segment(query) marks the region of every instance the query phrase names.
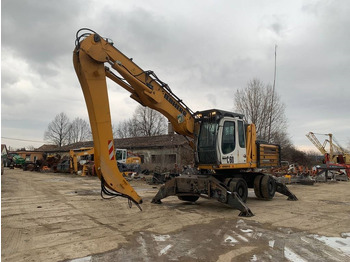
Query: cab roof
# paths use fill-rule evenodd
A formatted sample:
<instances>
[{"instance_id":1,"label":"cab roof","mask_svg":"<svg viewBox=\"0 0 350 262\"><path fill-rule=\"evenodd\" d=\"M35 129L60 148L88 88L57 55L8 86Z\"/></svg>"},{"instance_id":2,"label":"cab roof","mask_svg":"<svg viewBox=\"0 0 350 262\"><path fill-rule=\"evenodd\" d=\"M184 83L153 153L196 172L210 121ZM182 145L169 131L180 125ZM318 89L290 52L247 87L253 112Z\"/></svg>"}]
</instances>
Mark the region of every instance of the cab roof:
<instances>
[{"instance_id":1,"label":"cab roof","mask_svg":"<svg viewBox=\"0 0 350 262\"><path fill-rule=\"evenodd\" d=\"M232 112L216 109L208 109L210 110L199 111L195 112L194 115L195 119L197 119L201 120L202 119L206 119L210 118L217 117L221 118L226 116L228 117L232 117L242 119L244 118L244 115L242 114Z\"/></svg>"}]
</instances>

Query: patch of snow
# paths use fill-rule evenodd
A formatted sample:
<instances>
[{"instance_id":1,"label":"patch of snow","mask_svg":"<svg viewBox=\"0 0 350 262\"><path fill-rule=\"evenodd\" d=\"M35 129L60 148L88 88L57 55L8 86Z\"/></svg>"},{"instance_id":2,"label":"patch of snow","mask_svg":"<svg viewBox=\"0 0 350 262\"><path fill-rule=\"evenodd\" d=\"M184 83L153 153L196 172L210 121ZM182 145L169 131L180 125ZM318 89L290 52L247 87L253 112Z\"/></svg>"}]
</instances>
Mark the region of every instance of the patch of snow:
<instances>
[{"instance_id":1,"label":"patch of snow","mask_svg":"<svg viewBox=\"0 0 350 262\"><path fill-rule=\"evenodd\" d=\"M168 251L172 246L170 243L169 245L168 245L159 252L159 256L160 256L167 253Z\"/></svg>"},{"instance_id":2,"label":"patch of snow","mask_svg":"<svg viewBox=\"0 0 350 262\"><path fill-rule=\"evenodd\" d=\"M300 239L305 242L309 244L310 244L310 240L309 242L305 237L301 237Z\"/></svg>"},{"instance_id":3,"label":"patch of snow","mask_svg":"<svg viewBox=\"0 0 350 262\"><path fill-rule=\"evenodd\" d=\"M311 236L327 245L332 248L340 251L348 256L350 256L350 233L342 233L341 236L343 237L330 237L315 235L311 235Z\"/></svg>"},{"instance_id":4,"label":"patch of snow","mask_svg":"<svg viewBox=\"0 0 350 262\"><path fill-rule=\"evenodd\" d=\"M297 254L294 251L287 247L285 247L284 250L284 254L285 258L289 260L289 261L296 262L308 262L305 260Z\"/></svg>"},{"instance_id":5,"label":"patch of snow","mask_svg":"<svg viewBox=\"0 0 350 262\"><path fill-rule=\"evenodd\" d=\"M258 259L256 255L254 254L251 259L250 261L258 261Z\"/></svg>"},{"instance_id":6,"label":"patch of snow","mask_svg":"<svg viewBox=\"0 0 350 262\"><path fill-rule=\"evenodd\" d=\"M245 221L241 219L240 219L237 221L236 228L240 226L245 225Z\"/></svg>"},{"instance_id":7,"label":"patch of snow","mask_svg":"<svg viewBox=\"0 0 350 262\"><path fill-rule=\"evenodd\" d=\"M236 233L236 236L241 239L241 240L245 242L249 242L249 240L243 236Z\"/></svg>"},{"instance_id":8,"label":"patch of snow","mask_svg":"<svg viewBox=\"0 0 350 262\"><path fill-rule=\"evenodd\" d=\"M252 238L253 237L253 233L247 233L246 236L250 238Z\"/></svg>"},{"instance_id":9,"label":"patch of snow","mask_svg":"<svg viewBox=\"0 0 350 262\"><path fill-rule=\"evenodd\" d=\"M238 243L238 241L234 238L231 236L227 236L225 240L223 241L226 243L228 243L234 245L236 243Z\"/></svg>"},{"instance_id":10,"label":"patch of snow","mask_svg":"<svg viewBox=\"0 0 350 262\"><path fill-rule=\"evenodd\" d=\"M147 256L148 254L148 252L146 246L146 242L144 238L142 237L142 233L141 236L140 235L137 239L137 242L141 244L141 251L142 255Z\"/></svg>"},{"instance_id":11,"label":"patch of snow","mask_svg":"<svg viewBox=\"0 0 350 262\"><path fill-rule=\"evenodd\" d=\"M72 262L91 262L92 260L91 261L92 257L90 256L86 256L88 257L79 258L71 260L69 261Z\"/></svg>"},{"instance_id":12,"label":"patch of snow","mask_svg":"<svg viewBox=\"0 0 350 262\"><path fill-rule=\"evenodd\" d=\"M170 239L170 235L152 235L152 237L153 237L155 241L159 242L163 242L169 239Z\"/></svg>"},{"instance_id":13,"label":"patch of snow","mask_svg":"<svg viewBox=\"0 0 350 262\"><path fill-rule=\"evenodd\" d=\"M274 247L275 241L276 240L271 240L269 241L269 245L272 249Z\"/></svg>"},{"instance_id":14,"label":"patch of snow","mask_svg":"<svg viewBox=\"0 0 350 262\"><path fill-rule=\"evenodd\" d=\"M251 229L239 229L244 233L250 233L254 231Z\"/></svg>"}]
</instances>

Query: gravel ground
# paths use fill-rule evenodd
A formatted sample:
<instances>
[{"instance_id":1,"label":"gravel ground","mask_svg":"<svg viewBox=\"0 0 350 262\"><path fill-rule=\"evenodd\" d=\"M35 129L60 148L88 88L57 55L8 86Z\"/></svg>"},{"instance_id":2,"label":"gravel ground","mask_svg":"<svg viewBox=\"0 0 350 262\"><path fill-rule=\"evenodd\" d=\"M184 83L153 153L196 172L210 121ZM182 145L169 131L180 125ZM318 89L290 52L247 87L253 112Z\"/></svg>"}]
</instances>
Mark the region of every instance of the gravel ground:
<instances>
[{"instance_id":1,"label":"gravel ground","mask_svg":"<svg viewBox=\"0 0 350 262\"><path fill-rule=\"evenodd\" d=\"M1 256L2 261L73 261L77 262L94 261L350 261L350 182L318 183L312 186L298 185L289 185L290 190L298 197L299 201L287 201L285 196L277 194L272 201L262 201L254 198L254 192L250 191L247 204L256 216L249 218L238 217L239 212L213 200L200 199L194 204L183 202L174 197L165 198L162 205L150 204L151 200L160 187L149 185L144 181L131 181L132 185L143 199L142 212L135 206L129 207L126 199L118 198L103 201L100 196L100 183L97 177L83 177L67 174L26 172L19 169L6 169L1 178L1 239L2 243Z\"/></svg>"}]
</instances>

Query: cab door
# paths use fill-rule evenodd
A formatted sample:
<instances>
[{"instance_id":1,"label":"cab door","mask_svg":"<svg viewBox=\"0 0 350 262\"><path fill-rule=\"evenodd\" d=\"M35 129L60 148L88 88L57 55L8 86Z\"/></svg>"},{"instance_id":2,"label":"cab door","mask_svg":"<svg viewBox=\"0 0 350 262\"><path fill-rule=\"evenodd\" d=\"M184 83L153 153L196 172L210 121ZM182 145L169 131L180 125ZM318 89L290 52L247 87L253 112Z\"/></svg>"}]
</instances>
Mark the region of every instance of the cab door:
<instances>
[{"instance_id":1,"label":"cab door","mask_svg":"<svg viewBox=\"0 0 350 262\"><path fill-rule=\"evenodd\" d=\"M244 123L242 120L237 120L237 128L238 126L237 135L237 139L238 143L237 150L237 163L246 163L246 131Z\"/></svg>"},{"instance_id":2,"label":"cab door","mask_svg":"<svg viewBox=\"0 0 350 262\"><path fill-rule=\"evenodd\" d=\"M244 122L233 118L225 118L220 121L220 127L218 143L218 150L220 154L220 160L221 164L231 164L246 163L246 152L245 141Z\"/></svg>"}]
</instances>

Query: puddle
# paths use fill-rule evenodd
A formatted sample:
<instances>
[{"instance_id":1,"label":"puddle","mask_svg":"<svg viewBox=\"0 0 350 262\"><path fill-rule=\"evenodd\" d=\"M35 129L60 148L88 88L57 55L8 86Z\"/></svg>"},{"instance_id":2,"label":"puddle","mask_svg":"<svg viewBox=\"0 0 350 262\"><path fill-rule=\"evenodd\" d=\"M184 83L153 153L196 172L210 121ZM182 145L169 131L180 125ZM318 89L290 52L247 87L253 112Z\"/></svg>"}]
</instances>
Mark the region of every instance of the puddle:
<instances>
[{"instance_id":1,"label":"puddle","mask_svg":"<svg viewBox=\"0 0 350 262\"><path fill-rule=\"evenodd\" d=\"M316 261L350 261L350 233L342 233L343 237L335 238L313 235L287 228L273 228L267 227L253 221L237 220L234 219L229 221L219 219L206 224L201 224L190 226L185 226L180 230L166 234L160 234L146 231L136 232L129 242L123 245L119 249L101 254L95 255L91 261L113 261L108 258L117 258L122 261L217 261L224 253L230 257L225 257L226 261L289 261L293 262ZM85 262L85 260L78 261L72 262Z\"/></svg>"}]
</instances>

